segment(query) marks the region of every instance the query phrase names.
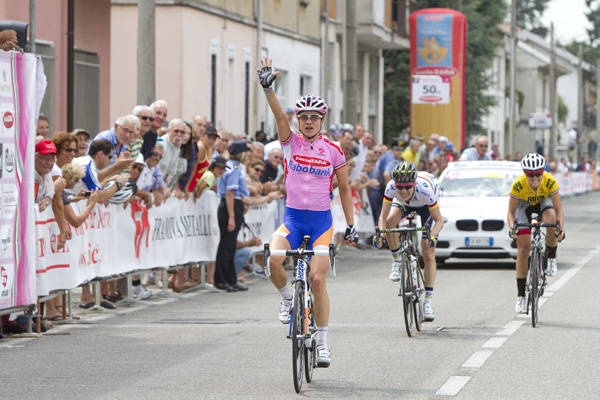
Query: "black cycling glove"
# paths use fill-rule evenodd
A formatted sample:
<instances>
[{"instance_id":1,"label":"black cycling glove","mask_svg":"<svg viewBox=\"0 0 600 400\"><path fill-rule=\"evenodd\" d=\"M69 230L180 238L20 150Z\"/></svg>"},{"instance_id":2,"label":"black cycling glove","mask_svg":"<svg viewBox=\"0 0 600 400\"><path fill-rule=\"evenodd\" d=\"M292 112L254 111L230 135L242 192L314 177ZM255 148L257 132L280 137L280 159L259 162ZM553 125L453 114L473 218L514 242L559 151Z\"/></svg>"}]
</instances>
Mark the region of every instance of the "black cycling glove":
<instances>
[{"instance_id":1,"label":"black cycling glove","mask_svg":"<svg viewBox=\"0 0 600 400\"><path fill-rule=\"evenodd\" d=\"M266 89L271 88L273 82L276 78L276 76L273 72L273 71L272 67L268 66L263 67L257 70L259 81L262 87Z\"/></svg>"}]
</instances>

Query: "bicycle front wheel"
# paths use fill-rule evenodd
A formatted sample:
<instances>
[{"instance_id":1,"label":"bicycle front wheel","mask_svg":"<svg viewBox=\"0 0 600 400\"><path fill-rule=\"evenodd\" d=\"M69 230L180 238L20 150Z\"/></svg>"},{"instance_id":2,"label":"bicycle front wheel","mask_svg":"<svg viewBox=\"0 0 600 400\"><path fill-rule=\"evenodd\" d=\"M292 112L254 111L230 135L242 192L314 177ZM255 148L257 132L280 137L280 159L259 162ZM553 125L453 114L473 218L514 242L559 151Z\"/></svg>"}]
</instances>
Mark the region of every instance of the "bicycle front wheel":
<instances>
[{"instance_id":1,"label":"bicycle front wheel","mask_svg":"<svg viewBox=\"0 0 600 400\"><path fill-rule=\"evenodd\" d=\"M538 309L539 305L538 301L539 295L540 271L541 267L541 260L540 255L538 250L534 250L532 255L530 267L530 293L531 315L532 327L536 327L538 320Z\"/></svg>"},{"instance_id":2,"label":"bicycle front wheel","mask_svg":"<svg viewBox=\"0 0 600 400\"><path fill-rule=\"evenodd\" d=\"M303 364L304 360L305 325L304 310L304 289L303 282L297 281L295 285L294 303L292 313L292 333L291 337L292 343L292 355L293 369L294 387L296 392L299 393L302 385L304 368Z\"/></svg>"},{"instance_id":3,"label":"bicycle front wheel","mask_svg":"<svg viewBox=\"0 0 600 400\"><path fill-rule=\"evenodd\" d=\"M421 263L420 259L417 263L417 269L415 273L417 280L416 284L414 285L415 289L415 294L413 304L414 315L416 328L420 332L422 328L422 322L424 321L423 306L424 299L425 295L424 282L423 271L421 267Z\"/></svg>"},{"instance_id":4,"label":"bicycle front wheel","mask_svg":"<svg viewBox=\"0 0 600 400\"><path fill-rule=\"evenodd\" d=\"M403 303L404 319L407 336L412 337L415 332L415 324L414 317L415 313L413 309L412 300L414 293L412 275L410 271L409 259L407 255L403 253L401 261L401 287L400 292Z\"/></svg>"}]
</instances>

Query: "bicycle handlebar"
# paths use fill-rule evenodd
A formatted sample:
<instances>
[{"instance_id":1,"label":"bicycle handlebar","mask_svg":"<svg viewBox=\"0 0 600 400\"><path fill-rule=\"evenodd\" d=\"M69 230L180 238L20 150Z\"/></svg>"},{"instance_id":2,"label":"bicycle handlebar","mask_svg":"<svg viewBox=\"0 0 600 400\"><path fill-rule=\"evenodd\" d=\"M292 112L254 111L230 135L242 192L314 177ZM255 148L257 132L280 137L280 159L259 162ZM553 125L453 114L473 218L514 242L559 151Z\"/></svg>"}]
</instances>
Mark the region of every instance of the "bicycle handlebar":
<instances>
[{"instance_id":1,"label":"bicycle handlebar","mask_svg":"<svg viewBox=\"0 0 600 400\"><path fill-rule=\"evenodd\" d=\"M408 232L427 232L430 230L429 226L423 226L419 227L401 227L397 228L381 229L378 227L375 228L375 233L378 237L381 233L387 233Z\"/></svg>"},{"instance_id":2,"label":"bicycle handlebar","mask_svg":"<svg viewBox=\"0 0 600 400\"><path fill-rule=\"evenodd\" d=\"M512 231L516 234L516 231L520 228L532 228L536 227L543 228L557 228L555 234L557 238L560 238L561 234L564 234L563 238L558 241L562 242L567 235L561 229L560 221L554 224L541 223L537 220L533 218L532 223L523 224L525 223L518 223L515 221ZM509 236L514 239L510 234L509 231Z\"/></svg>"},{"instance_id":3,"label":"bicycle handlebar","mask_svg":"<svg viewBox=\"0 0 600 400\"><path fill-rule=\"evenodd\" d=\"M329 250L308 250L301 248L294 250L271 250L268 243L264 243L264 255L266 262L267 267L266 272L267 276L270 277L270 255L279 256L301 256L299 257L308 256L329 256L330 262L331 272L333 276L336 276L335 261L335 246L333 243L329 245Z\"/></svg>"},{"instance_id":4,"label":"bicycle handlebar","mask_svg":"<svg viewBox=\"0 0 600 400\"><path fill-rule=\"evenodd\" d=\"M537 222L537 223L526 224L520 223L515 223L515 228L526 227L526 228L541 227L558 227L560 231L560 223L553 224L549 224L541 223Z\"/></svg>"}]
</instances>

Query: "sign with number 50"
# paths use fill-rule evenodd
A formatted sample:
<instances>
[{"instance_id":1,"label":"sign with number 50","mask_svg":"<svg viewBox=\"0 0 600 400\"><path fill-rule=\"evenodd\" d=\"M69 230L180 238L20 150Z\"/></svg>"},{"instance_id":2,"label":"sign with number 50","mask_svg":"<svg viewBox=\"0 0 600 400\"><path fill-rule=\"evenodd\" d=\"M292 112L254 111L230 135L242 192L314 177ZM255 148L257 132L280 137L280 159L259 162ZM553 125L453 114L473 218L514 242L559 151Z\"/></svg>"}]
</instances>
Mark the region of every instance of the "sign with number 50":
<instances>
[{"instance_id":1,"label":"sign with number 50","mask_svg":"<svg viewBox=\"0 0 600 400\"><path fill-rule=\"evenodd\" d=\"M412 80L412 104L449 104L450 96L450 87L449 82L445 82L441 76L437 75L413 75Z\"/></svg>"}]
</instances>

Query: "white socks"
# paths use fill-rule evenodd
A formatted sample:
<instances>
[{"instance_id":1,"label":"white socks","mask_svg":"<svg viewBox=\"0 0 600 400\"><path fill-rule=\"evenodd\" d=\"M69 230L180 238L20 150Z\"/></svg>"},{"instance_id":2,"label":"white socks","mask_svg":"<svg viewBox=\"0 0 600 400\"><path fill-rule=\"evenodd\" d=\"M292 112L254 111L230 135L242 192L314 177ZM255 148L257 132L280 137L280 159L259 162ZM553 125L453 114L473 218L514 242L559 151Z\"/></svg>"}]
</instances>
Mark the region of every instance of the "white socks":
<instances>
[{"instance_id":1,"label":"white socks","mask_svg":"<svg viewBox=\"0 0 600 400\"><path fill-rule=\"evenodd\" d=\"M284 299L290 299L293 297L289 287L287 284L283 287L284 288L278 289L278 291Z\"/></svg>"},{"instance_id":2,"label":"white socks","mask_svg":"<svg viewBox=\"0 0 600 400\"><path fill-rule=\"evenodd\" d=\"M317 333L318 331L317 338L317 346L326 345L327 345L327 339L328 327L317 327Z\"/></svg>"}]
</instances>

